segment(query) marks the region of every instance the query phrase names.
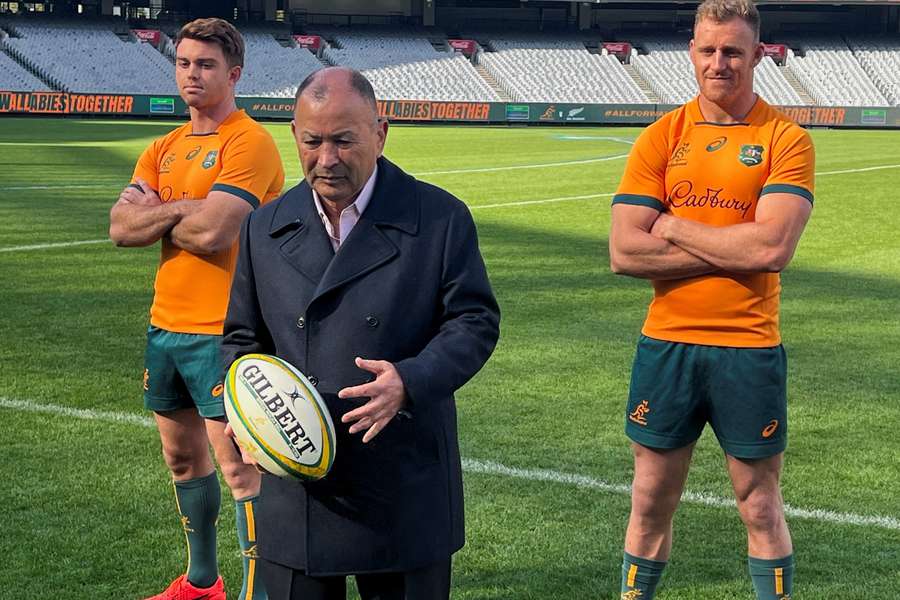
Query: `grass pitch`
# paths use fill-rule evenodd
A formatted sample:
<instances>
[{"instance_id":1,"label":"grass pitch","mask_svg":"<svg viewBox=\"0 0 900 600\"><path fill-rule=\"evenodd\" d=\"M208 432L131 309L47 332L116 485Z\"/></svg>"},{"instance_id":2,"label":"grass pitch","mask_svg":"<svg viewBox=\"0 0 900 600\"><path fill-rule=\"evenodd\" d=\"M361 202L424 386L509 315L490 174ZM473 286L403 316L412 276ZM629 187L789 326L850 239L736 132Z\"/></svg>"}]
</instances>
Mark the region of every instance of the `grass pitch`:
<instances>
[{"instance_id":1,"label":"grass pitch","mask_svg":"<svg viewBox=\"0 0 900 600\"><path fill-rule=\"evenodd\" d=\"M616 599L632 462L623 429L624 403L636 337L651 295L648 283L612 275L608 268L609 204L637 129L394 127L389 134L386 155L407 170L448 189L468 203L478 224L483 253L503 312L501 342L488 366L458 394L462 455L466 458L467 546L455 558L454 599ZM4 533L0 538L0 598L134 599L157 592L184 568L183 540L157 436L141 407L142 353L158 249L116 249L106 241L109 208L129 179L136 157L149 142L174 127L170 122L0 119L0 444L4 457L0 504ZM897 132L813 131L818 151L816 209L793 262L783 277L783 333L789 357L790 439L783 484L798 561L795 596L807 600L900 599L900 467L900 374L900 213L893 210L900 185ZM665 600L752 599L742 527L735 510L718 504L731 497L722 455L709 433L698 443L685 501L676 517L674 551L657 598ZM220 565L232 595L241 581L232 505L225 501L220 523ZM279 146L290 186L300 177L288 125L269 124Z\"/></svg>"}]
</instances>

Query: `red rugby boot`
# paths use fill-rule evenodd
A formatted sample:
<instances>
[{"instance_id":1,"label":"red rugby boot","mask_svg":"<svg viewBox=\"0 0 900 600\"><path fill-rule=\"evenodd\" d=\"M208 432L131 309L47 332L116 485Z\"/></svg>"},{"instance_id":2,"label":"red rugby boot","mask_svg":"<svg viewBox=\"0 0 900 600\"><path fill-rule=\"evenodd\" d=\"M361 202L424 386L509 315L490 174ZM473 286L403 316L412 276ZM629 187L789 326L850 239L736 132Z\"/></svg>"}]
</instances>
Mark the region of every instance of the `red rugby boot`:
<instances>
[{"instance_id":1,"label":"red rugby boot","mask_svg":"<svg viewBox=\"0 0 900 600\"><path fill-rule=\"evenodd\" d=\"M226 600L226 596L223 581L220 575L213 585L207 588L198 588L192 585L187 579L185 573L171 583L169 587L162 593L148 598L145 600Z\"/></svg>"}]
</instances>

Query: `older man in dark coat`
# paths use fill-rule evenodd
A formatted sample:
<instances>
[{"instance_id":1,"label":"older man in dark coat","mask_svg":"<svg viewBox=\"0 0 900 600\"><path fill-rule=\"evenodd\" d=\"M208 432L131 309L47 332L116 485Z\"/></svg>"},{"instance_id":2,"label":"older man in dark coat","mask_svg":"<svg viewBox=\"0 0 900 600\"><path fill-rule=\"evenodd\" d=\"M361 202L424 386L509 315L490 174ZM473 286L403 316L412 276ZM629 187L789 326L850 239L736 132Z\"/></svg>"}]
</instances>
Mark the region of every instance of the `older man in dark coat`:
<instances>
[{"instance_id":1,"label":"older man in dark coat","mask_svg":"<svg viewBox=\"0 0 900 600\"><path fill-rule=\"evenodd\" d=\"M451 555L464 544L462 481L454 393L483 366L498 341L499 313L479 250L474 223L465 205L445 191L415 179L381 156L389 125L378 118L373 88L359 72L331 67L311 75L298 89L293 130L306 179L275 202L254 212L244 225L223 340L225 364L248 352L272 353L290 362L306 374L325 399L337 428L336 459L330 473L321 481L301 483L264 474L257 523L262 572L271 600L344 599L347 574L355 575L362 599L430 600L449 597Z\"/></svg>"}]
</instances>

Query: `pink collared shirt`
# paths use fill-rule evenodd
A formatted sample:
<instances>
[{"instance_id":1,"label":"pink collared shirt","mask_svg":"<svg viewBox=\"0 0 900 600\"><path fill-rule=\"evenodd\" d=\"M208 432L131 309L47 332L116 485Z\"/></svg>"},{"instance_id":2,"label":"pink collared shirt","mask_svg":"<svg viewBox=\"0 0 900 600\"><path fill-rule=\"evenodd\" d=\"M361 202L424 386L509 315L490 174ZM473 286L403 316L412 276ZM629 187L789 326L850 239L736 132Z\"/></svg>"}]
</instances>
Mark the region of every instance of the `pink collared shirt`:
<instances>
[{"instance_id":1,"label":"pink collared shirt","mask_svg":"<svg viewBox=\"0 0 900 600\"><path fill-rule=\"evenodd\" d=\"M319 216L323 223L334 251L337 252L341 244L347 237L370 202L377 174L377 164L372 174L360 192L356 200L341 212L338 224L339 231L335 231L323 208L321 200L314 189L312 193Z\"/></svg>"}]
</instances>

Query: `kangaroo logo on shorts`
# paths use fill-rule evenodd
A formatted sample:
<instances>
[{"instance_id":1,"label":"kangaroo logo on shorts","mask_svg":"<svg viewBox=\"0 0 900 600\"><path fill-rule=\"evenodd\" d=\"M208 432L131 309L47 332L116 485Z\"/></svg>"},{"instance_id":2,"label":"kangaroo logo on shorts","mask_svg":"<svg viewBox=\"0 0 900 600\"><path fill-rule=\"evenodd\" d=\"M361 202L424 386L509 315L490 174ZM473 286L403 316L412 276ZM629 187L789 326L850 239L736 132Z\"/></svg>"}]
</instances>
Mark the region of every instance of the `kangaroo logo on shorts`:
<instances>
[{"instance_id":1,"label":"kangaroo logo on shorts","mask_svg":"<svg viewBox=\"0 0 900 600\"><path fill-rule=\"evenodd\" d=\"M644 596L642 590L637 589L633 589L628 591L621 594L620 600L637 600Z\"/></svg>"},{"instance_id":2,"label":"kangaroo logo on shorts","mask_svg":"<svg viewBox=\"0 0 900 600\"><path fill-rule=\"evenodd\" d=\"M144 391L149 391L149 369L145 368L143 375L143 387Z\"/></svg>"},{"instance_id":3,"label":"kangaroo logo on shorts","mask_svg":"<svg viewBox=\"0 0 900 600\"><path fill-rule=\"evenodd\" d=\"M770 438L776 431L779 425L779 421L777 419L773 419L762 431L761 434L763 438Z\"/></svg>"},{"instance_id":4,"label":"kangaroo logo on shorts","mask_svg":"<svg viewBox=\"0 0 900 600\"><path fill-rule=\"evenodd\" d=\"M650 412L648 400L644 400L627 416L630 420L640 425L645 426L647 425L647 421L645 415Z\"/></svg>"}]
</instances>

